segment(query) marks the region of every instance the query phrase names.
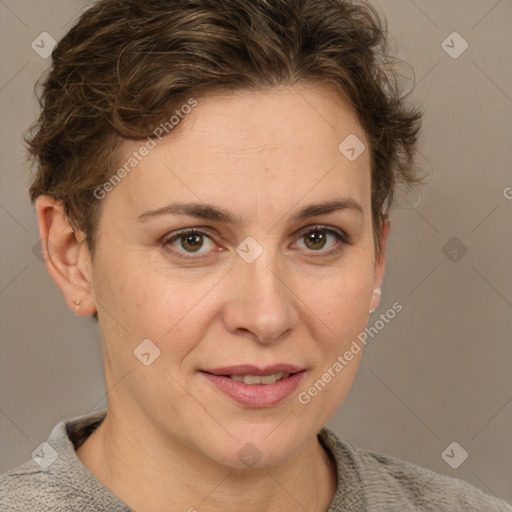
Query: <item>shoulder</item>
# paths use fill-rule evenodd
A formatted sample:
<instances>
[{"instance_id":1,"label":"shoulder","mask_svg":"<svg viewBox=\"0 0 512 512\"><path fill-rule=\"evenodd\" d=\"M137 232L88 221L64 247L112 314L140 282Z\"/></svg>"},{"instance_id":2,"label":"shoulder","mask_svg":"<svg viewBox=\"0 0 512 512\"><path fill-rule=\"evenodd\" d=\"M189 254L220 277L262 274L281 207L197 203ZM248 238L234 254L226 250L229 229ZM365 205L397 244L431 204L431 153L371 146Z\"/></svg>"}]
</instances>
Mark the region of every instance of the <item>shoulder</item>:
<instances>
[{"instance_id":1,"label":"shoulder","mask_svg":"<svg viewBox=\"0 0 512 512\"><path fill-rule=\"evenodd\" d=\"M474 486L462 480L438 473L396 457L362 449L343 439L329 429L323 429L319 435L319 439L329 449L336 460L339 476L343 476L359 489L365 508L368 512L378 511L401 512L407 510L446 512L483 512L511 512L512 510L504 501L486 494Z\"/></svg>"},{"instance_id":2,"label":"shoulder","mask_svg":"<svg viewBox=\"0 0 512 512\"><path fill-rule=\"evenodd\" d=\"M359 454L366 473L372 482L370 502L381 503L392 502L394 495L398 494L402 500L413 505L423 511L449 511L480 512L484 510L491 512L505 512L510 511L505 502L489 495L467 482L456 478L441 474L395 457L370 451L360 450Z\"/></svg>"},{"instance_id":3,"label":"shoulder","mask_svg":"<svg viewBox=\"0 0 512 512\"><path fill-rule=\"evenodd\" d=\"M68 503L66 497L69 493L66 487L62 485L53 473L44 470L35 462L31 460L19 466L0 475L0 510L7 512L25 512L29 510L37 510L41 512L65 510Z\"/></svg>"},{"instance_id":4,"label":"shoulder","mask_svg":"<svg viewBox=\"0 0 512 512\"><path fill-rule=\"evenodd\" d=\"M71 432L74 439L78 432L83 438L100 422L101 416L96 414L59 422L53 429L47 441L40 444L32 454L32 459L25 463L0 475L0 511L5 512L25 512L35 510L39 512L88 512L131 511L98 481L94 477L76 456L75 443L68 437Z\"/></svg>"}]
</instances>

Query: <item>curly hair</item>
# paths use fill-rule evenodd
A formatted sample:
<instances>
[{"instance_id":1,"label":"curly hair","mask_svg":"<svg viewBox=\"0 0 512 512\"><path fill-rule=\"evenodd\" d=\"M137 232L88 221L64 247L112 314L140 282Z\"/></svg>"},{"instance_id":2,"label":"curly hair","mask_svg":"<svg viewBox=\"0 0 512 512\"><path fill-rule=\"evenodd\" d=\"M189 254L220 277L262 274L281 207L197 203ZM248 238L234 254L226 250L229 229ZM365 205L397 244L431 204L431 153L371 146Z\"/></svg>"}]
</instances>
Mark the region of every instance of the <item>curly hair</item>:
<instances>
[{"instance_id":1,"label":"curly hair","mask_svg":"<svg viewBox=\"0 0 512 512\"><path fill-rule=\"evenodd\" d=\"M115 170L117 151L124 139L139 140L153 136L153 129L189 98L244 89L257 90L304 82L333 86L352 107L368 139L371 164L372 220L376 254L380 254L380 228L393 201L397 185L421 182L413 162L423 112L407 103L400 89L387 35L387 23L367 1L332 0L99 0L83 13L76 25L63 37L52 53L52 65L42 85L40 117L25 139L36 165L30 188L32 203L42 193L62 202L71 225L83 231L89 251L93 256L102 202L94 195L94 190L109 179Z\"/></svg>"}]
</instances>

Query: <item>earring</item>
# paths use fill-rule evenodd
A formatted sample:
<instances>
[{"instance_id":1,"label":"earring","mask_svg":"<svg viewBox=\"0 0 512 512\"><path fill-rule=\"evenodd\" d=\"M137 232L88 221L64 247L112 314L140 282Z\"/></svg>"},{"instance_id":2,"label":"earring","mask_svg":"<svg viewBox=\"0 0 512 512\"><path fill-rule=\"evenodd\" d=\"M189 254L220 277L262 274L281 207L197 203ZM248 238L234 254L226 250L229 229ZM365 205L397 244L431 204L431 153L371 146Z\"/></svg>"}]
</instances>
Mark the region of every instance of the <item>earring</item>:
<instances>
[{"instance_id":1,"label":"earring","mask_svg":"<svg viewBox=\"0 0 512 512\"><path fill-rule=\"evenodd\" d=\"M73 302L76 307L76 308L80 308L79 307L81 303L81 300L77 299L75 300L73 300Z\"/></svg>"},{"instance_id":2,"label":"earring","mask_svg":"<svg viewBox=\"0 0 512 512\"><path fill-rule=\"evenodd\" d=\"M381 290L382 289L378 288L373 291L372 300L374 299L376 295L379 295L379 298L381 294ZM374 309L369 310L370 315L371 314L378 308L374 308Z\"/></svg>"}]
</instances>

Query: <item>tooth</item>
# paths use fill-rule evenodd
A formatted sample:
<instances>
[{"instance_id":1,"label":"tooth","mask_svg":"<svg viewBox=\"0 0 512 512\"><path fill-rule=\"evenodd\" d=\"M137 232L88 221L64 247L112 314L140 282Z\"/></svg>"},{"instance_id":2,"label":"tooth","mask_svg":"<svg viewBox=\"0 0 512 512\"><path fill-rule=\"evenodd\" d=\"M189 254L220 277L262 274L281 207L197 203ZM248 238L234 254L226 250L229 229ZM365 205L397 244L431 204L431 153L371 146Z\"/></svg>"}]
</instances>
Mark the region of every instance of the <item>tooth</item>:
<instances>
[{"instance_id":1,"label":"tooth","mask_svg":"<svg viewBox=\"0 0 512 512\"><path fill-rule=\"evenodd\" d=\"M238 382L242 382L249 385L266 384L272 384L283 379L288 378L290 374L280 372L278 373L263 376L245 375L230 375L230 378Z\"/></svg>"},{"instance_id":2,"label":"tooth","mask_svg":"<svg viewBox=\"0 0 512 512\"><path fill-rule=\"evenodd\" d=\"M260 384L261 382L260 378L259 376L245 375L243 378L243 382L246 384Z\"/></svg>"}]
</instances>

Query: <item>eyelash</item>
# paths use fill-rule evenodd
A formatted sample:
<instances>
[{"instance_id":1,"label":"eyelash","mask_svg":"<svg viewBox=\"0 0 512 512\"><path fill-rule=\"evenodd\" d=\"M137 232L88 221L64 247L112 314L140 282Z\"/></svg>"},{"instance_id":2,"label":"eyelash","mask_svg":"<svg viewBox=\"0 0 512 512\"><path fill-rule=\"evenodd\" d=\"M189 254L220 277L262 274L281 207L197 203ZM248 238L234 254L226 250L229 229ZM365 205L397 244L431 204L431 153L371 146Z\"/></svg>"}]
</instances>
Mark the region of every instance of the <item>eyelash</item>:
<instances>
[{"instance_id":1,"label":"eyelash","mask_svg":"<svg viewBox=\"0 0 512 512\"><path fill-rule=\"evenodd\" d=\"M317 251L310 250L311 254L310 256L316 258L321 257L330 256L342 250L346 246L352 244L349 237L345 232L327 226L315 225L314 227L310 227L303 229L296 240L300 240L314 232L320 231L330 235L334 236L338 243L331 249L324 251L321 249ZM193 234L208 237L213 243L213 237L209 233L196 228L189 228L173 233L171 235L163 238L161 243L164 248L180 258L188 260L199 260L204 256L186 256L183 254L196 254L173 249L169 249L169 244L179 239L184 236ZM317 255L313 254L316 252L320 253ZM207 254L205 253L197 253L200 254Z\"/></svg>"}]
</instances>

